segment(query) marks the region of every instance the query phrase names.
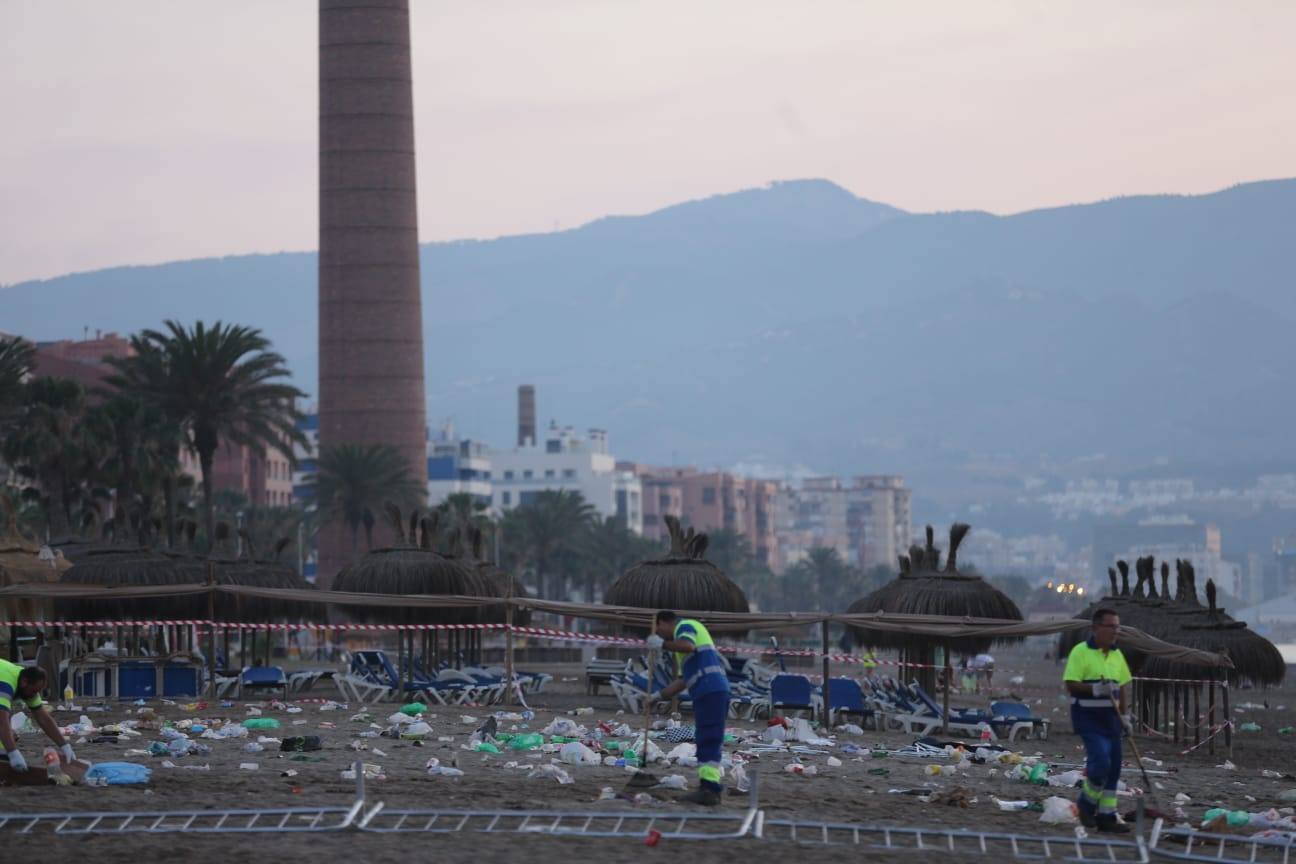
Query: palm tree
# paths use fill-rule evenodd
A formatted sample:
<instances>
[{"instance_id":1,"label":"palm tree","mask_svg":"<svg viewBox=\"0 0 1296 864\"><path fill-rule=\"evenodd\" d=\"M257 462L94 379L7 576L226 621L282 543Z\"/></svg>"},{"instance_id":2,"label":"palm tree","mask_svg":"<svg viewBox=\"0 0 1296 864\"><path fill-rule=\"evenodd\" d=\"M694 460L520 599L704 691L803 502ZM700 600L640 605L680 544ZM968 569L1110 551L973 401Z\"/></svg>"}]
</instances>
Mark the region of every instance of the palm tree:
<instances>
[{"instance_id":1,"label":"palm tree","mask_svg":"<svg viewBox=\"0 0 1296 864\"><path fill-rule=\"evenodd\" d=\"M594 519L586 530L581 546L582 568L585 572L586 584L586 602L594 603L597 589L605 587L636 564L652 557L656 550L654 543L635 534L624 526L623 521L614 516L601 519Z\"/></svg>"},{"instance_id":2,"label":"palm tree","mask_svg":"<svg viewBox=\"0 0 1296 864\"><path fill-rule=\"evenodd\" d=\"M180 432L158 406L130 394L114 393L103 402L90 409L87 418L87 426L102 443L106 451L102 478L115 489L119 509L123 511L136 506L137 494L143 515L150 515L156 492L168 485L178 471L181 440Z\"/></svg>"},{"instance_id":3,"label":"palm tree","mask_svg":"<svg viewBox=\"0 0 1296 864\"><path fill-rule=\"evenodd\" d=\"M325 449L317 461L317 474L312 478L322 524L339 517L351 530L353 559L357 556L359 531L363 525L369 533L375 514L388 500L403 508L415 506L425 500L425 488L414 475L402 454L390 445L358 445L345 444Z\"/></svg>"},{"instance_id":4,"label":"palm tree","mask_svg":"<svg viewBox=\"0 0 1296 864\"><path fill-rule=\"evenodd\" d=\"M577 558L586 532L594 519L596 511L579 493L565 490L540 490L530 502L510 511L504 533L509 540L509 548L533 569L541 596L552 597L556 595L547 581L555 569L562 569L562 581L578 565ZM566 585L560 585L560 596L566 596Z\"/></svg>"},{"instance_id":5,"label":"palm tree","mask_svg":"<svg viewBox=\"0 0 1296 864\"><path fill-rule=\"evenodd\" d=\"M109 360L119 371L108 383L159 407L182 431L187 446L199 459L203 496L204 523L209 543L215 534L212 480L213 457L221 440L261 450L275 448L292 460L292 445L306 440L295 425L300 416L294 401L306 395L285 380L291 376L282 356L270 350L272 344L255 328L217 323L210 327L199 321L190 329L168 319L165 332L145 330L130 339L135 356Z\"/></svg>"},{"instance_id":6,"label":"palm tree","mask_svg":"<svg viewBox=\"0 0 1296 864\"><path fill-rule=\"evenodd\" d=\"M34 346L19 336L0 336L0 422L3 422L9 411L21 402L24 382L34 366Z\"/></svg>"},{"instance_id":7,"label":"palm tree","mask_svg":"<svg viewBox=\"0 0 1296 864\"><path fill-rule=\"evenodd\" d=\"M23 386L23 406L10 433L4 437L3 458L37 483L46 498L46 527L53 539L69 536L73 500L87 478L87 463L92 461L90 437L83 422L86 404L85 393L80 384L71 379L51 378L35 378Z\"/></svg>"},{"instance_id":8,"label":"palm tree","mask_svg":"<svg viewBox=\"0 0 1296 864\"><path fill-rule=\"evenodd\" d=\"M450 495L436 507L439 514L439 524L448 534L458 529L467 537L467 530L472 527L483 528L492 521L487 513L489 502L468 493L455 493Z\"/></svg>"}]
</instances>

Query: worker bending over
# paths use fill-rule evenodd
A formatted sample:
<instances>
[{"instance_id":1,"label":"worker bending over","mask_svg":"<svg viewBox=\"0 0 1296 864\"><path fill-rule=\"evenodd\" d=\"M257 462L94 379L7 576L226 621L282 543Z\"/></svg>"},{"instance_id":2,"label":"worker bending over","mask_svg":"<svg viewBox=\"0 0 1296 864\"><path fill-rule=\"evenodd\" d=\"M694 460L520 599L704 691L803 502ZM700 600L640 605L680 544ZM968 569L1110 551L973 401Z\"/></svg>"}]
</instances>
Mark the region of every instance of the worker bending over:
<instances>
[{"instance_id":1,"label":"worker bending over","mask_svg":"<svg viewBox=\"0 0 1296 864\"><path fill-rule=\"evenodd\" d=\"M12 728L11 713L13 701L19 701L27 706L34 721L58 748L64 761L71 762L76 758L70 744L66 741L40 696L41 691L46 683L46 673L38 667L24 667L0 658L0 741L11 769L18 772L27 772L28 765L17 745L17 738Z\"/></svg>"},{"instance_id":2,"label":"worker bending over","mask_svg":"<svg viewBox=\"0 0 1296 864\"><path fill-rule=\"evenodd\" d=\"M693 619L680 619L673 611L659 611L654 618L654 633L647 638L648 648L659 648L675 653L675 680L659 692L651 695L653 701L672 698L687 688L692 704L696 727L695 739L700 788L680 800L710 806L720 805L723 791L721 757L730 697L727 666L704 625Z\"/></svg>"}]
</instances>

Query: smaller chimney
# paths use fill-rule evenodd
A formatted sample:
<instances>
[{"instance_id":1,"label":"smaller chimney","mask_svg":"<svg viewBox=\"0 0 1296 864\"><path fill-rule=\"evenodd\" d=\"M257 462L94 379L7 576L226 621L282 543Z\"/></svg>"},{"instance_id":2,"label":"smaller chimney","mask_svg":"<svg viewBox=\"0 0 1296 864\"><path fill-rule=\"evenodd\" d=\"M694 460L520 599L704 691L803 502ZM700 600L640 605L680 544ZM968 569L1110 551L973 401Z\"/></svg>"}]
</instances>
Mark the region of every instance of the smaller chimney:
<instances>
[{"instance_id":1,"label":"smaller chimney","mask_svg":"<svg viewBox=\"0 0 1296 864\"><path fill-rule=\"evenodd\" d=\"M535 389L533 385L521 385L518 389L517 404L518 418L517 447L524 447L533 445L536 440L536 414Z\"/></svg>"}]
</instances>

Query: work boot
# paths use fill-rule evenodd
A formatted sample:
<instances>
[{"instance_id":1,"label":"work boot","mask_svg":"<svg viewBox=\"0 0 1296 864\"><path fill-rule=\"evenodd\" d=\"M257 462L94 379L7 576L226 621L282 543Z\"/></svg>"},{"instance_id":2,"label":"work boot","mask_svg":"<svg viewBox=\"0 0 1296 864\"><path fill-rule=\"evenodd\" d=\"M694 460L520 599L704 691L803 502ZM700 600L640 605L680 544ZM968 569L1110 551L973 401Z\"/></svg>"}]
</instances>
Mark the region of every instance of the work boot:
<instances>
[{"instance_id":1,"label":"work boot","mask_svg":"<svg viewBox=\"0 0 1296 864\"><path fill-rule=\"evenodd\" d=\"M1082 826L1091 829L1097 827L1096 816L1096 812L1086 798L1082 795L1077 804L1078 817Z\"/></svg>"},{"instance_id":2,"label":"work boot","mask_svg":"<svg viewBox=\"0 0 1296 864\"><path fill-rule=\"evenodd\" d=\"M1115 816L1105 815L1100 815L1097 819L1096 826L1099 833L1125 834L1131 832L1129 825L1118 821Z\"/></svg>"},{"instance_id":3,"label":"work boot","mask_svg":"<svg viewBox=\"0 0 1296 864\"><path fill-rule=\"evenodd\" d=\"M681 803L687 803L710 807L719 806L722 800L720 793L707 787L700 787L692 792L677 799Z\"/></svg>"}]
</instances>

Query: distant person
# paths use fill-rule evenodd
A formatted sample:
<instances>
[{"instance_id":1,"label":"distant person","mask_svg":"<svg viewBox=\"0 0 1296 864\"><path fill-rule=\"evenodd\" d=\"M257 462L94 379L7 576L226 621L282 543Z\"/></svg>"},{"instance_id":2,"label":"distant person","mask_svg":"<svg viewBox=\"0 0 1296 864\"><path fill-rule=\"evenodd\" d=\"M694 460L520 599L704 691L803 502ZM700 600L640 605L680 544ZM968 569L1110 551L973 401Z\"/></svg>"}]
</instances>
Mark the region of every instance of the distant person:
<instances>
[{"instance_id":1,"label":"distant person","mask_svg":"<svg viewBox=\"0 0 1296 864\"><path fill-rule=\"evenodd\" d=\"M26 772L29 766L18 748L17 737L12 727L11 718L12 703L16 700L24 704L29 710L34 721L59 749L63 760L70 762L76 758L71 746L65 739L46 707L40 695L46 684L47 677L45 671L38 667L24 667L0 658L0 743L7 757L10 769L20 773Z\"/></svg>"},{"instance_id":2,"label":"distant person","mask_svg":"<svg viewBox=\"0 0 1296 864\"><path fill-rule=\"evenodd\" d=\"M1096 827L1100 832L1127 833L1129 827L1117 821L1117 790L1121 770L1122 748L1122 728L1125 723L1126 695L1123 689L1133 679L1121 650L1115 647L1120 627L1119 615L1111 608L1098 608L1091 618L1091 637L1072 648L1063 676L1066 689L1071 698L1071 717L1074 730L1083 740L1086 752L1086 774L1078 801L1080 821L1086 827Z\"/></svg>"},{"instance_id":3,"label":"distant person","mask_svg":"<svg viewBox=\"0 0 1296 864\"><path fill-rule=\"evenodd\" d=\"M995 665L995 658L987 653L980 653L974 657L971 664L976 678L976 692L981 693L984 686L985 691L990 692Z\"/></svg>"}]
</instances>

